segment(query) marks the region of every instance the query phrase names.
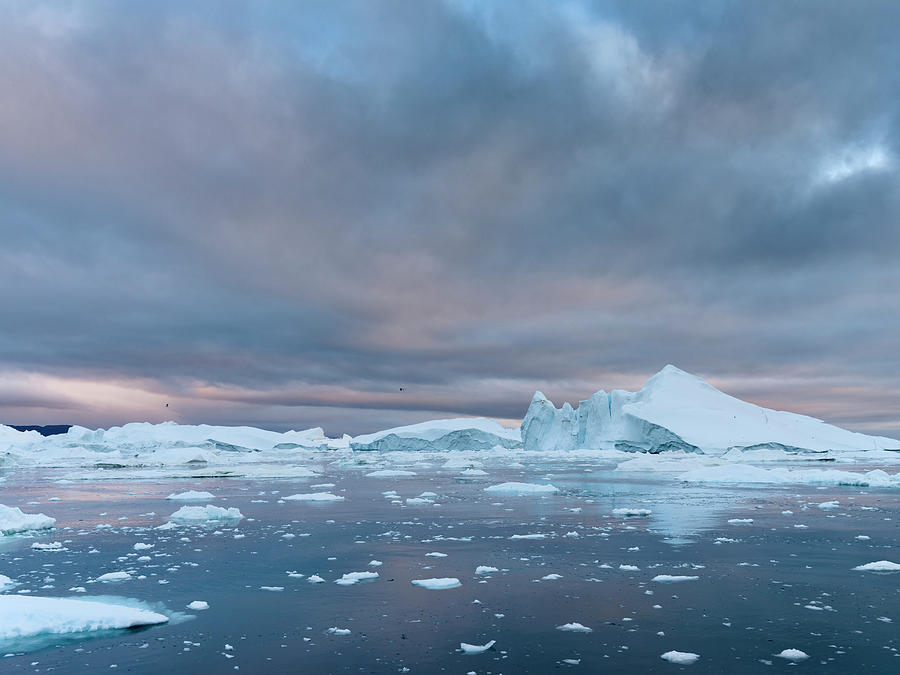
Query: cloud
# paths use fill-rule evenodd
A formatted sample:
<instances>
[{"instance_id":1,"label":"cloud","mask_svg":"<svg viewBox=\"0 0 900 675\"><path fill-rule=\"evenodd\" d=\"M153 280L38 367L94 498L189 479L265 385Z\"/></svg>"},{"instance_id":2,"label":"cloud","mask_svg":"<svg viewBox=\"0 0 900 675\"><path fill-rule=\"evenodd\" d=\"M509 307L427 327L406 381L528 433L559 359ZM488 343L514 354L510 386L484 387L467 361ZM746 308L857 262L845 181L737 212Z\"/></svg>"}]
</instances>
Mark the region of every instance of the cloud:
<instances>
[{"instance_id":1,"label":"cloud","mask_svg":"<svg viewBox=\"0 0 900 675\"><path fill-rule=\"evenodd\" d=\"M898 254L896 163L899 100L887 64L899 57L890 21L900 12L895 4L822 2L813 15L787 3L681 3L399 2L378 3L70 3L9 3L0 9L0 282L2 371L46 378L63 393L71 382L133 387L136 394L104 415L85 403L40 412L0 405L0 416L12 422L116 422L155 415L159 397L177 400L182 421L258 422L282 428L327 417L330 431L368 430L428 413L517 416L535 388L576 400L601 387L634 386L667 362L744 387L760 399L784 401L868 428L894 428L887 399L865 403L779 384L780 377L802 373L807 387L820 387L815 377L843 378L880 393L900 390L891 336L897 329ZM417 397L392 395L402 385Z\"/></svg>"}]
</instances>

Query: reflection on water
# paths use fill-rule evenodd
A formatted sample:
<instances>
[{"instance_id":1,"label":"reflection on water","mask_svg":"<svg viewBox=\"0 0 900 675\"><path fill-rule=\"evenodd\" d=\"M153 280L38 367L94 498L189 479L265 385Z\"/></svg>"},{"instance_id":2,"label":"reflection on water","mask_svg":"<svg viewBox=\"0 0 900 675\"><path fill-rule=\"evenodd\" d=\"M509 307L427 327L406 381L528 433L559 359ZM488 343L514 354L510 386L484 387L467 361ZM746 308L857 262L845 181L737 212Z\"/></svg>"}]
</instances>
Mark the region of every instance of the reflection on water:
<instances>
[{"instance_id":1,"label":"reflection on water","mask_svg":"<svg viewBox=\"0 0 900 675\"><path fill-rule=\"evenodd\" d=\"M896 496L875 490L854 488L738 488L679 484L650 474L624 476L608 467L551 463L533 469L485 465L488 476L463 478L436 462L416 465L417 476L388 479L365 478L361 472L325 471L313 481L346 500L319 504L279 500L285 495L311 491L310 480L107 481L64 486L21 473L2 484L0 502L57 517L58 529L34 536L6 537L0 544L0 570L32 594L66 597L107 592L139 600L174 620L139 633L111 632L75 643L55 635L7 648L17 655L2 661L3 672L33 672L31 662L66 673L98 672L112 666L139 673L211 671L296 672L550 672L577 658L587 671L645 672L660 666L659 654L672 649L701 653L700 671L758 672L760 661L788 647L812 654L810 665L834 662L835 672L889 671L898 637L884 617L896 619L896 577L868 575L846 583L853 566L890 557L896 537ZM183 504L164 497L190 489L210 491L217 506L240 508L245 520L157 530ZM506 481L552 483L561 489L558 495L518 497L485 493L484 487ZM462 586L446 592L412 587L412 579L457 577ZM345 587L333 583L346 573L377 570L378 580ZM474 658L459 653L458 643L483 644L497 639L495 648ZM699 576L698 580L671 586L652 582L656 574ZM90 583L103 573L128 570L132 580L112 584ZM592 627L591 634L562 633L555 627L573 621ZM30 549L34 541L65 543L66 551L48 552ZM650 508L650 517L616 517L616 508ZM209 602L209 610L194 613L183 609L194 599ZM406 504L405 499L434 492L433 503ZM809 505L835 499L839 509L823 510ZM494 574L475 575L480 564L499 568ZM729 518L755 519L751 525L728 525ZM327 633L332 626L352 631L346 637ZM514 535L537 534L543 539L513 539ZM326 583L308 583L314 573Z\"/></svg>"}]
</instances>

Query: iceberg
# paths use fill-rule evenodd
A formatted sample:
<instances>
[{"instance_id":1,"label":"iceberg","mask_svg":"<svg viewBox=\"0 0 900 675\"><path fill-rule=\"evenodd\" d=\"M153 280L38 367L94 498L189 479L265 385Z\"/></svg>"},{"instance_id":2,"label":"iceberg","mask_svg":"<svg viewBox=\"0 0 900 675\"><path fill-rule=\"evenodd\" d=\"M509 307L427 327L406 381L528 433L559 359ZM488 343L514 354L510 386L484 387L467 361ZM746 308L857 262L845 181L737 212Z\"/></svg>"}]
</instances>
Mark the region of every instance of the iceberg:
<instances>
[{"instance_id":1,"label":"iceberg","mask_svg":"<svg viewBox=\"0 0 900 675\"><path fill-rule=\"evenodd\" d=\"M900 448L899 440L852 432L804 415L768 409L737 399L715 388L700 378L668 365L646 382L638 392L617 390L607 393L602 389L574 408L568 402L558 409L540 392L535 393L521 426L521 436L524 449L542 451L585 449L615 449L628 452L683 452L726 451L732 448L785 453L843 451L891 450Z\"/></svg>"},{"instance_id":2,"label":"iceberg","mask_svg":"<svg viewBox=\"0 0 900 675\"><path fill-rule=\"evenodd\" d=\"M426 451L471 450L488 450L498 446L508 450L521 447L520 429L508 429L495 421L484 418L456 418L430 421L386 430L353 438L350 442L350 449L367 451L378 450L395 451L399 450Z\"/></svg>"},{"instance_id":3,"label":"iceberg","mask_svg":"<svg viewBox=\"0 0 900 675\"><path fill-rule=\"evenodd\" d=\"M22 512L20 508L14 507L10 507L0 504L0 536L35 530L54 528L56 520L41 513L37 514L27 514Z\"/></svg>"},{"instance_id":4,"label":"iceberg","mask_svg":"<svg viewBox=\"0 0 900 675\"><path fill-rule=\"evenodd\" d=\"M166 616L149 610L106 602L77 599L45 597L29 597L18 595L1 595L0 600L0 640L9 640L45 634L73 634L92 631L131 628L164 623L170 620Z\"/></svg>"}]
</instances>

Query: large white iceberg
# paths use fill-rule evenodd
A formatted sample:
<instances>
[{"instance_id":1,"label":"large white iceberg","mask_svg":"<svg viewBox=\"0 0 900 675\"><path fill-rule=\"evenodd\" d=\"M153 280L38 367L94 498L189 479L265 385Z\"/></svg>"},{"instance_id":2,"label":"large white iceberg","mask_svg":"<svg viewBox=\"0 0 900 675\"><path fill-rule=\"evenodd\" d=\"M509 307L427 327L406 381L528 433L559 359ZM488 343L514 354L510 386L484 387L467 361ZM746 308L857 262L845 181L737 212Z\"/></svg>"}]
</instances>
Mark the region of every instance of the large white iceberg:
<instances>
[{"instance_id":1,"label":"large white iceberg","mask_svg":"<svg viewBox=\"0 0 900 675\"><path fill-rule=\"evenodd\" d=\"M42 513L36 514L27 514L17 507L10 507L0 504L0 535L7 535L35 530L52 528L56 522L54 518L46 516Z\"/></svg>"},{"instance_id":2,"label":"large white iceberg","mask_svg":"<svg viewBox=\"0 0 900 675\"><path fill-rule=\"evenodd\" d=\"M668 450L697 451L764 447L792 451L852 451L894 449L900 448L900 441L884 437L869 436L845 430L808 416L763 408L725 394L700 378L669 365L647 381L643 388L636 392L617 390L607 393L601 390L574 408L566 402L559 410L539 391L535 394L521 427L524 450L559 450L612 448L655 453Z\"/></svg>"},{"instance_id":3,"label":"large white iceberg","mask_svg":"<svg viewBox=\"0 0 900 675\"><path fill-rule=\"evenodd\" d=\"M498 446L508 449L521 447L520 429L508 429L495 421L484 418L455 418L427 422L394 428L370 434L355 437L349 442L352 450L378 450L395 451L399 450L428 451L469 450L487 450Z\"/></svg>"},{"instance_id":4,"label":"large white iceberg","mask_svg":"<svg viewBox=\"0 0 900 675\"><path fill-rule=\"evenodd\" d=\"M28 597L20 595L0 595L0 640L9 640L45 634L72 634L93 631L128 628L164 623L169 620L166 616L146 609L104 602L76 599L44 597Z\"/></svg>"}]
</instances>

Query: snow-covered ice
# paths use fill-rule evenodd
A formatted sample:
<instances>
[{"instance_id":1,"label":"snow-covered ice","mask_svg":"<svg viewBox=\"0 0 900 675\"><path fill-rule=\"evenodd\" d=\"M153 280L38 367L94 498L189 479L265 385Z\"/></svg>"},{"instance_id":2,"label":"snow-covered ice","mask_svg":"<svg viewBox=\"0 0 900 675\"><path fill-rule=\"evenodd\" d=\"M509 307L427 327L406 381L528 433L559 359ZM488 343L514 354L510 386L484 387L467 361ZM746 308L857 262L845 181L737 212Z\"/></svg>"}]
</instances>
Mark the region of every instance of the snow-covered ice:
<instances>
[{"instance_id":1,"label":"snow-covered ice","mask_svg":"<svg viewBox=\"0 0 900 675\"><path fill-rule=\"evenodd\" d=\"M582 624L578 622L572 622L557 626L556 629L562 631L567 632L588 633L593 632L593 629Z\"/></svg>"},{"instance_id":2,"label":"snow-covered ice","mask_svg":"<svg viewBox=\"0 0 900 675\"><path fill-rule=\"evenodd\" d=\"M12 595L0 595L0 639L6 640L45 634L68 634L126 628L164 623L169 620L167 616L145 609L106 602L77 599Z\"/></svg>"},{"instance_id":3,"label":"snow-covered ice","mask_svg":"<svg viewBox=\"0 0 900 675\"><path fill-rule=\"evenodd\" d=\"M54 527L56 520L41 513L35 514L27 514L17 507L9 507L0 503L0 535L7 535L43 529L49 529Z\"/></svg>"}]
</instances>

